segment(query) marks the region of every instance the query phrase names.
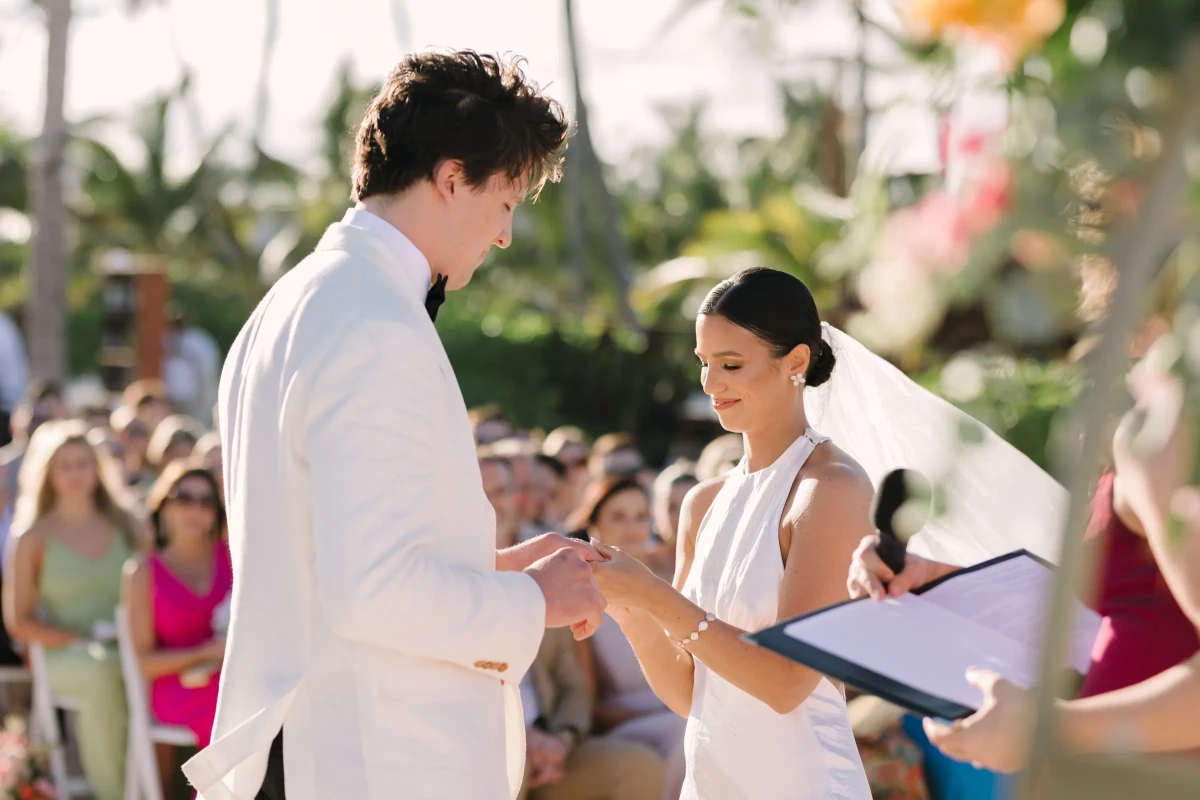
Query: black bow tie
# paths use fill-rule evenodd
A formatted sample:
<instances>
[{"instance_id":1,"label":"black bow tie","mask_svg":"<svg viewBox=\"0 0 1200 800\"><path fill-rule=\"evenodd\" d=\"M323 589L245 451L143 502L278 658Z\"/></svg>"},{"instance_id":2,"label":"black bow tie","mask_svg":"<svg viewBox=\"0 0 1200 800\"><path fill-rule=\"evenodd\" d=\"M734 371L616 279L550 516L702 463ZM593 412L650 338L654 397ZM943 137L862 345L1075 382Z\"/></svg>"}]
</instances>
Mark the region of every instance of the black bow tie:
<instances>
[{"instance_id":1,"label":"black bow tie","mask_svg":"<svg viewBox=\"0 0 1200 800\"><path fill-rule=\"evenodd\" d=\"M432 321L436 321L437 314L440 307L445 302L445 289L447 281L447 276L439 275L428 292L425 301L425 307Z\"/></svg>"}]
</instances>

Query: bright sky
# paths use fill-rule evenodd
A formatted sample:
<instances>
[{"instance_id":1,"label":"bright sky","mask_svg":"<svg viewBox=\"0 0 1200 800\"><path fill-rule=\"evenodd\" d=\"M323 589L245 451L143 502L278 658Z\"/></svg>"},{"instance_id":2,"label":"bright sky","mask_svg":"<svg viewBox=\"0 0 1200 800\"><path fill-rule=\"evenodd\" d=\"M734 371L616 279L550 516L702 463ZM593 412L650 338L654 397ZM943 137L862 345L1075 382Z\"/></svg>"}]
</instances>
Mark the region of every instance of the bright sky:
<instances>
[{"instance_id":1,"label":"bright sky","mask_svg":"<svg viewBox=\"0 0 1200 800\"><path fill-rule=\"evenodd\" d=\"M810 58L851 53L856 36L843 0L812 0L788 11L775 30L785 52L769 57L745 25L732 23L722 0L706 0L667 36L659 35L660 26L679 0L576 0L576 15L583 53L584 88L589 101L598 149L608 160L619 160L632 146L661 140L665 128L655 110L657 104L707 98L711 128L731 132L764 132L779 124L772 75L793 74ZM331 95L337 64L351 56L357 78L379 81L408 47L462 47L518 53L528 58L530 74L563 101L569 100L570 85L561 0L282 0L279 36L271 78L271 103L266 135L268 152L300 163L316 150L319 117ZM135 17L124 12L128 0L75 0L67 93L68 119L79 120L95 114L125 114L146 98L178 81L179 63L171 42L173 30L180 56L192 67L205 130L210 136L231 120L249 131L265 21L264 2L256 0L143 0L147 8ZM0 120L30 133L38 129L42 105L45 40L41 19L28 0L0 0ZM925 114L899 111L887 119L888 139L906 142L907 161L928 168L933 152L933 126ZM874 85L873 98L928 95L928 88L910 79L884 76ZM179 124L173 150L175 157L188 161L197 151L184 126ZM875 0L869 4L889 14L889 0Z\"/></svg>"}]
</instances>

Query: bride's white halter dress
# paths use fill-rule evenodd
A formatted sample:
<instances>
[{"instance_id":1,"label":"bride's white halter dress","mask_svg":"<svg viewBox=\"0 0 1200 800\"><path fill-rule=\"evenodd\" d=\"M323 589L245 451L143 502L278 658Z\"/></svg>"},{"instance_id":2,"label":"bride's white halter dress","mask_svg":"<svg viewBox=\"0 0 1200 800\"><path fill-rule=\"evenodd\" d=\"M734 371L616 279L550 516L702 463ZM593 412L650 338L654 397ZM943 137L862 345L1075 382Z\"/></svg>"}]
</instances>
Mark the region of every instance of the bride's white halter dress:
<instances>
[{"instance_id":1,"label":"bride's white halter dress","mask_svg":"<svg viewBox=\"0 0 1200 800\"><path fill-rule=\"evenodd\" d=\"M854 739L842 691L824 677L805 702L784 716L714 673L696 659L693 698L685 740L687 776L681 800L870 800L871 794ZM730 474L706 515L697 536L694 559L682 593L722 621L751 632L775 625L784 570L778 535L782 514L796 477L811 452L826 439L809 428L770 467L748 474L744 462Z\"/></svg>"}]
</instances>

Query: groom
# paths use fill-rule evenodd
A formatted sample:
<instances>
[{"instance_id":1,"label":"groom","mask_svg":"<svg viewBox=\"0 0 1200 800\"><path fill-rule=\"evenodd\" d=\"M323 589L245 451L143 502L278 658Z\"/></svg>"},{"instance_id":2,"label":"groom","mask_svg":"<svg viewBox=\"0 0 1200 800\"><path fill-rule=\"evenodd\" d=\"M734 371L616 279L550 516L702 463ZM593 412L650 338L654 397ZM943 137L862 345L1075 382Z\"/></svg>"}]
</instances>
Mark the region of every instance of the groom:
<instances>
[{"instance_id":1,"label":"groom","mask_svg":"<svg viewBox=\"0 0 1200 800\"><path fill-rule=\"evenodd\" d=\"M545 627L571 627L579 638L592 634L605 606L585 560L596 557L589 546L550 534L497 554L494 513L484 493L464 401L432 322L445 290L465 286L492 245L509 246L514 207L557 173L568 127L560 107L525 79L518 64L468 52L410 55L394 70L368 109L357 135L352 192L356 206L329 228L314 252L273 287L237 337L222 373L219 404L231 546L235 573L232 615L212 743L183 767L203 800L299 800L425 798L509 800L520 787L525 749L519 683L538 651Z\"/></svg>"}]
</instances>

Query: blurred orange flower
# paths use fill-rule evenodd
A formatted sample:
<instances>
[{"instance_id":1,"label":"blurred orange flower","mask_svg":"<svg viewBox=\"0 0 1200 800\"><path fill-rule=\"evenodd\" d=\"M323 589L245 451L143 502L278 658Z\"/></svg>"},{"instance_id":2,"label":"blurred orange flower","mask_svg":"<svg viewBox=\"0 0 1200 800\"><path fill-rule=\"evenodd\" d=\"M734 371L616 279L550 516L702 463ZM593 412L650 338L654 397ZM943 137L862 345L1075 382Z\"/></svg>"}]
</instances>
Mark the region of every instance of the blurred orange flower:
<instances>
[{"instance_id":1,"label":"blurred orange flower","mask_svg":"<svg viewBox=\"0 0 1200 800\"><path fill-rule=\"evenodd\" d=\"M1065 16L1065 0L907 0L907 14L912 24L928 37L950 36L967 33L995 44L1011 63L1035 48L1060 26Z\"/></svg>"},{"instance_id":2,"label":"blurred orange flower","mask_svg":"<svg viewBox=\"0 0 1200 800\"><path fill-rule=\"evenodd\" d=\"M1052 235L1043 231L1028 229L1021 229L1012 234L1009 247L1014 259L1027 269L1040 270L1056 268L1066 263L1068 254L1064 245Z\"/></svg>"}]
</instances>

